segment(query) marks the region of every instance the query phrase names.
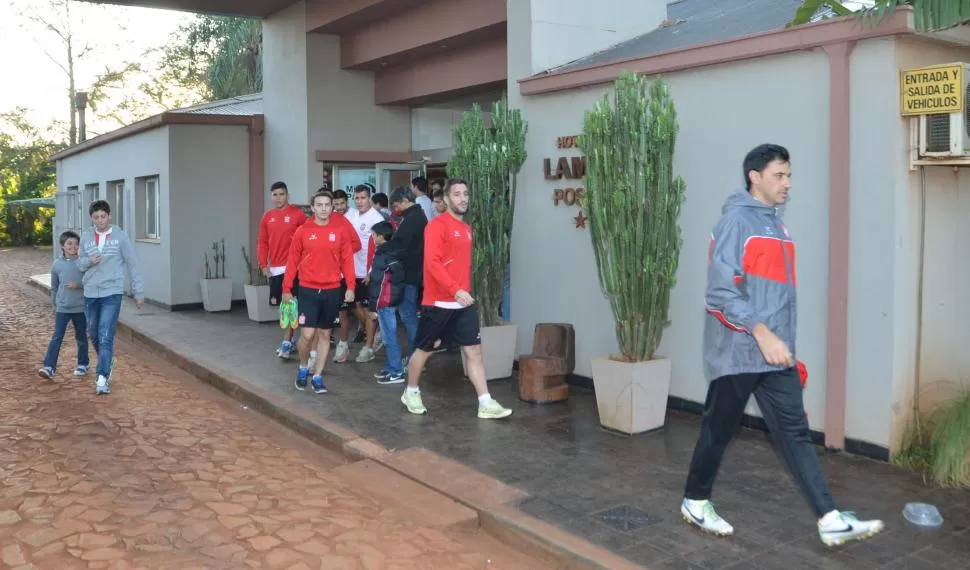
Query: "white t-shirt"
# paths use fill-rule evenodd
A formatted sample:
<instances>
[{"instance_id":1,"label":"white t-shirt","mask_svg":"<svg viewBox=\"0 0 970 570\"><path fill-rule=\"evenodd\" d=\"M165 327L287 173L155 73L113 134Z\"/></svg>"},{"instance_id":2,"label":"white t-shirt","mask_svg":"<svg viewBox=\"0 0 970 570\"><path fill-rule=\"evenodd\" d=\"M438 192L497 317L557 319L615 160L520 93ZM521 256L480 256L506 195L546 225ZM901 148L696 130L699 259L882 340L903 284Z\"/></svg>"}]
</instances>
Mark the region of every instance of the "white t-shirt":
<instances>
[{"instance_id":1,"label":"white t-shirt","mask_svg":"<svg viewBox=\"0 0 970 570\"><path fill-rule=\"evenodd\" d=\"M371 234L372 227L379 222L385 221L383 215L376 209L371 206L366 213L362 214L355 208L350 208L346 213L346 218L354 228L360 239L362 247L354 256L355 273L355 277L359 279L366 277L367 273L367 265L368 245Z\"/></svg>"},{"instance_id":2,"label":"white t-shirt","mask_svg":"<svg viewBox=\"0 0 970 570\"><path fill-rule=\"evenodd\" d=\"M421 206L425 214L428 221L432 220L437 214L432 200L426 195L422 196L418 196L416 199L416 203Z\"/></svg>"}]
</instances>

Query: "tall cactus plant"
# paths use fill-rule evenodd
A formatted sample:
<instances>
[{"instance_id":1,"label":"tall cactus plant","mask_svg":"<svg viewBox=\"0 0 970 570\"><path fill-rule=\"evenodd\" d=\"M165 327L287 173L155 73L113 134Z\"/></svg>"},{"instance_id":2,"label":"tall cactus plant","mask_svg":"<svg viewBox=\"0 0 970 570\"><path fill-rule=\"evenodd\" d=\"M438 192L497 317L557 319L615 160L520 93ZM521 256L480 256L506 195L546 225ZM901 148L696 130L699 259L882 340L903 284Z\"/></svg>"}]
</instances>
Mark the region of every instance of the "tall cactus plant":
<instances>
[{"instance_id":1,"label":"tall cactus plant","mask_svg":"<svg viewBox=\"0 0 970 570\"><path fill-rule=\"evenodd\" d=\"M613 311L618 342L624 360L633 362L653 359L667 323L670 292L674 285L682 240L678 219L686 188L682 179L673 175L673 157L678 125L675 108L667 85L661 80L650 82L638 74L624 73L616 80L612 100L609 93L586 113L579 145L587 157L585 202L588 210L590 232L601 285Z\"/></svg>"},{"instance_id":2,"label":"tall cactus plant","mask_svg":"<svg viewBox=\"0 0 970 570\"><path fill-rule=\"evenodd\" d=\"M510 238L514 213L517 175L526 159L525 143L527 126L518 110L509 109L505 98L493 104L490 127L486 125L482 110L476 103L453 130L453 155L447 165L448 177L464 179L469 185L470 202L466 220L472 227L474 236L472 258L472 294L475 298L480 320L485 327L504 324L499 315L505 275L510 257Z\"/></svg>"}]
</instances>

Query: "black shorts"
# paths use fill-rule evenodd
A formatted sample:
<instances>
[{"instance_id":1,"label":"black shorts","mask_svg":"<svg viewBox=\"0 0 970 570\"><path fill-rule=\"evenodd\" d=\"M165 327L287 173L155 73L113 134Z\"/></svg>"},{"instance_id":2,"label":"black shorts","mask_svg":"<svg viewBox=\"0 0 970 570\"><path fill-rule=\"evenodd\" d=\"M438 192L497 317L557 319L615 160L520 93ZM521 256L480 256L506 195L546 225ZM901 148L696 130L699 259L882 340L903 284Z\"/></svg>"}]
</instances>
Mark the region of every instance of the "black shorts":
<instances>
[{"instance_id":1,"label":"black shorts","mask_svg":"<svg viewBox=\"0 0 970 570\"><path fill-rule=\"evenodd\" d=\"M270 306L278 306L282 300L283 288L284 274L279 274L281 275L272 276L268 279L270 288L269 295L269 302ZM294 298L298 297L299 285L299 279L297 275L294 279L292 290L292 294Z\"/></svg>"},{"instance_id":2,"label":"black shorts","mask_svg":"<svg viewBox=\"0 0 970 570\"><path fill-rule=\"evenodd\" d=\"M369 285L365 284L363 279L356 279L354 292L355 296L354 302L350 303L342 303L341 310L347 310L352 309L356 306L366 307L369 306ZM346 281L341 281L341 299L343 299L347 289Z\"/></svg>"},{"instance_id":3,"label":"black shorts","mask_svg":"<svg viewBox=\"0 0 970 570\"><path fill-rule=\"evenodd\" d=\"M443 345L473 346L481 344L479 322L477 310L474 306L457 309L447 309L431 306L423 306L420 314L416 342L416 348L426 352L431 352L435 350L435 343L440 339Z\"/></svg>"},{"instance_id":4,"label":"black shorts","mask_svg":"<svg viewBox=\"0 0 970 570\"><path fill-rule=\"evenodd\" d=\"M339 325L339 311L341 304L341 293L339 288L331 289L311 289L304 287L299 290L298 298L298 322L301 327L316 329L332 329Z\"/></svg>"}]
</instances>

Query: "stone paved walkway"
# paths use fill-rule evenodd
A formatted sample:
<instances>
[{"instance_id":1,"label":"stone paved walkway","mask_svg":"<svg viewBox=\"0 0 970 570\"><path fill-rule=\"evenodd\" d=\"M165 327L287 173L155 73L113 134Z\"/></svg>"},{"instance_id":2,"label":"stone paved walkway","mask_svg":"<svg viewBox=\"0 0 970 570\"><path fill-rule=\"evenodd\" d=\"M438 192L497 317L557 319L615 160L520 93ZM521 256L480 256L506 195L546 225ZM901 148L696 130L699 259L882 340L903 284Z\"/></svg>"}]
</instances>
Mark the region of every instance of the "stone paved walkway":
<instances>
[{"instance_id":1,"label":"stone paved walkway","mask_svg":"<svg viewBox=\"0 0 970 570\"><path fill-rule=\"evenodd\" d=\"M732 539L716 539L702 535L681 523L678 507L699 421L696 416L670 412L664 430L626 438L600 429L592 392L574 388L567 403L536 407L516 400L513 381L490 382L492 395L516 411L509 421L486 422L475 419L475 394L460 374L460 361L450 354L433 357L423 383L424 401L431 413L419 417L404 413L398 400L401 386L377 386L372 377L381 363L328 365L328 396L315 397L292 390L295 363L282 363L271 356L280 336L277 325L249 323L243 310L225 314L173 313L151 308L137 312L127 301L122 320L178 353L211 368L228 371L312 417L333 421L390 449L425 448L520 489L524 495L517 508L652 569L680 568L711 569L870 568L951 569L970 568L970 493L926 488L918 475L884 463L846 455L823 455L822 462L841 507L887 521L888 529L872 540L829 551L818 542L811 514L763 433L743 429L726 457L714 496L720 511L738 530ZM914 531L899 515L906 501L926 501L938 505L947 521L941 530L927 534Z\"/></svg>"},{"instance_id":2,"label":"stone paved walkway","mask_svg":"<svg viewBox=\"0 0 970 570\"><path fill-rule=\"evenodd\" d=\"M361 568L518 569L548 567L509 548L477 528L477 513L417 486L405 478L368 461L346 465L342 457L311 444L146 352L122 343L113 391L109 397L95 397L91 377L79 381L62 372L53 383L35 376L52 326L47 303L24 284L24 275L44 269L50 254L29 250L0 250L0 385L0 567L21 569L246 568L348 570ZM381 487L420 493L426 508L412 511ZM70 332L61 354L61 371L71 371L76 353Z\"/></svg>"}]
</instances>

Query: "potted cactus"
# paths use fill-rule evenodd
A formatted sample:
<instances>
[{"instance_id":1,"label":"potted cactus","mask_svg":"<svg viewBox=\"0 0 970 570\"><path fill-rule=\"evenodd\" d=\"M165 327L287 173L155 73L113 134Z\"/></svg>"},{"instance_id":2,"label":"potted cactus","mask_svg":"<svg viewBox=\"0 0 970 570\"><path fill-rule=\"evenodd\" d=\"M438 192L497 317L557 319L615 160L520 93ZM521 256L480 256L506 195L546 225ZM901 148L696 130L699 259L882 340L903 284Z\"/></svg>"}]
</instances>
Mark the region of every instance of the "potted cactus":
<instances>
[{"instance_id":1,"label":"potted cactus","mask_svg":"<svg viewBox=\"0 0 970 570\"><path fill-rule=\"evenodd\" d=\"M592 370L600 421L604 427L629 434L652 430L664 425L671 370L671 360L656 354L668 317L670 292L674 285L682 240L678 219L686 188L682 179L673 174L673 157L678 126L675 108L667 84L660 80L651 82L638 74L624 73L615 82L612 98L609 93L585 114L579 145L588 158L585 180L590 233L601 286L614 315L619 353L592 359Z\"/></svg>"},{"instance_id":2,"label":"potted cactus","mask_svg":"<svg viewBox=\"0 0 970 570\"><path fill-rule=\"evenodd\" d=\"M279 317L278 307L269 305L270 289L267 279L259 266L253 264L245 246L241 248L244 262L247 269L247 282L244 288L248 316L250 320L257 322L264 322L277 321Z\"/></svg>"},{"instance_id":3,"label":"potted cactus","mask_svg":"<svg viewBox=\"0 0 970 570\"><path fill-rule=\"evenodd\" d=\"M481 109L476 103L454 130L454 153L447 165L448 177L466 179L470 190L470 205L466 221L473 227L472 287L481 325L481 342L487 380L511 377L517 339L517 327L501 319L500 313L505 277L510 258L510 241L514 210L517 176L526 158L525 144L527 125L518 110L509 109L504 98L493 105L490 127L486 122Z\"/></svg>"},{"instance_id":4,"label":"potted cactus","mask_svg":"<svg viewBox=\"0 0 970 570\"><path fill-rule=\"evenodd\" d=\"M232 280L225 277L225 240L223 239L211 245L212 254L210 258L209 251L204 252L205 270L205 277L200 280L202 296L203 308L208 312L230 311L231 307L232 295Z\"/></svg>"}]
</instances>

